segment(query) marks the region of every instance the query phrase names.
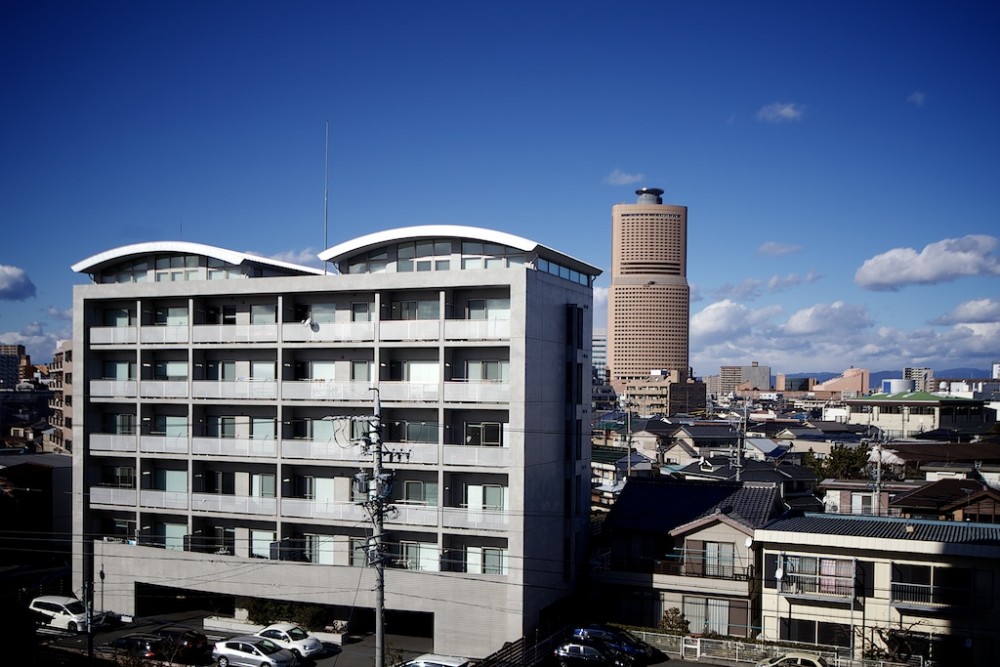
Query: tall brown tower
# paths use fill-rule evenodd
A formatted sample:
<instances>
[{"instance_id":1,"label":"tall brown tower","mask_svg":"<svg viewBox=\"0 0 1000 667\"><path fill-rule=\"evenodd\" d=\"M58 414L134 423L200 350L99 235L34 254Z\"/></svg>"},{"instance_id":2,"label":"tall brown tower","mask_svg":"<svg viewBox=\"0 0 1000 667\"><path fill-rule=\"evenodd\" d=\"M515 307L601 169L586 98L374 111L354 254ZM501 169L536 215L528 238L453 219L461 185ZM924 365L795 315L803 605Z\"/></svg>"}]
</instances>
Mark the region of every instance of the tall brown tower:
<instances>
[{"instance_id":1,"label":"tall brown tower","mask_svg":"<svg viewBox=\"0 0 1000 667\"><path fill-rule=\"evenodd\" d=\"M647 379L651 372L677 371L680 382L687 378L689 366L689 288L686 277L687 249L687 207L662 204L663 189L643 188L636 191L639 200L634 204L617 204L612 208L612 269L608 305L608 330L607 353L612 385L621 393L626 382Z\"/></svg>"}]
</instances>

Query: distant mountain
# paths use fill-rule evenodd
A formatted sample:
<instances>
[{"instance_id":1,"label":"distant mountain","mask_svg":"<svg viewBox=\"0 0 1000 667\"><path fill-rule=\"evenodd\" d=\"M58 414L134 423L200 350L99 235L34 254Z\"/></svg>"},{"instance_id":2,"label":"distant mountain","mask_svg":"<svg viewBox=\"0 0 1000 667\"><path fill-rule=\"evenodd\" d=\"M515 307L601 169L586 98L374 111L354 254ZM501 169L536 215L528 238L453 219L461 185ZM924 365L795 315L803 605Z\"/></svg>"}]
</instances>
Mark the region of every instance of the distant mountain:
<instances>
[{"instance_id":1,"label":"distant mountain","mask_svg":"<svg viewBox=\"0 0 1000 667\"><path fill-rule=\"evenodd\" d=\"M967 368L953 368L955 369L934 370L934 379L990 379L990 371L981 369ZM881 389L882 381L888 379L897 379L902 378L902 369L870 372L870 384L873 389ZM786 377L793 378L814 378L821 383L839 376L843 373L823 372L806 372L800 373L787 374ZM772 376L772 386L774 381Z\"/></svg>"}]
</instances>

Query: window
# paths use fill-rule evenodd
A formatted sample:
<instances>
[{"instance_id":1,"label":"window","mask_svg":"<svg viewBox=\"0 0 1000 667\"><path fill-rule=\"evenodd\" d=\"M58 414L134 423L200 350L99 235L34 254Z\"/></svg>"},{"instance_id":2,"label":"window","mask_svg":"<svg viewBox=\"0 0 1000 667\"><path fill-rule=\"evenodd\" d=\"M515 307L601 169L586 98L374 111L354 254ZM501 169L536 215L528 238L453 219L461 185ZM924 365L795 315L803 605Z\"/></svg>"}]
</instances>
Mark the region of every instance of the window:
<instances>
[{"instance_id":1,"label":"window","mask_svg":"<svg viewBox=\"0 0 1000 667\"><path fill-rule=\"evenodd\" d=\"M154 435L161 435L169 437L186 437L188 432L186 416L181 416L157 414L153 416L153 429L151 433Z\"/></svg>"},{"instance_id":2,"label":"window","mask_svg":"<svg viewBox=\"0 0 1000 667\"><path fill-rule=\"evenodd\" d=\"M156 361L154 365L154 378L158 380L176 381L187 380L188 376L188 370L187 361Z\"/></svg>"},{"instance_id":3,"label":"window","mask_svg":"<svg viewBox=\"0 0 1000 667\"><path fill-rule=\"evenodd\" d=\"M351 364L352 380L358 382L369 382L371 379L371 372L372 362L364 360L352 361Z\"/></svg>"},{"instance_id":4,"label":"window","mask_svg":"<svg viewBox=\"0 0 1000 667\"><path fill-rule=\"evenodd\" d=\"M372 304L365 302L357 302L351 304L352 321L357 322L366 322L372 320Z\"/></svg>"},{"instance_id":5,"label":"window","mask_svg":"<svg viewBox=\"0 0 1000 667\"><path fill-rule=\"evenodd\" d=\"M132 466L110 466L105 469L105 475L106 485L118 488L135 489L135 468Z\"/></svg>"},{"instance_id":6,"label":"window","mask_svg":"<svg viewBox=\"0 0 1000 667\"><path fill-rule=\"evenodd\" d=\"M229 438L236 438L236 417L232 416L217 416L210 419L208 423L208 437Z\"/></svg>"},{"instance_id":7,"label":"window","mask_svg":"<svg viewBox=\"0 0 1000 667\"><path fill-rule=\"evenodd\" d=\"M276 494L275 475L270 473L256 473L251 476L251 496L262 498L274 498Z\"/></svg>"},{"instance_id":8,"label":"window","mask_svg":"<svg viewBox=\"0 0 1000 667\"><path fill-rule=\"evenodd\" d=\"M128 327L131 323L130 313L127 309L119 308L110 308L103 311L103 325L110 327Z\"/></svg>"},{"instance_id":9,"label":"window","mask_svg":"<svg viewBox=\"0 0 1000 667\"><path fill-rule=\"evenodd\" d=\"M483 422L481 423L466 423L465 428L465 444L476 446L504 446L503 430L506 424L491 422Z\"/></svg>"},{"instance_id":10,"label":"window","mask_svg":"<svg viewBox=\"0 0 1000 667\"><path fill-rule=\"evenodd\" d=\"M350 547L350 555L351 565L355 567L364 567L368 566L368 538L351 537L349 545Z\"/></svg>"},{"instance_id":11,"label":"window","mask_svg":"<svg viewBox=\"0 0 1000 667\"><path fill-rule=\"evenodd\" d=\"M251 557L264 558L266 559L270 557L270 544L275 541L275 532L271 531L251 529Z\"/></svg>"},{"instance_id":12,"label":"window","mask_svg":"<svg viewBox=\"0 0 1000 667\"><path fill-rule=\"evenodd\" d=\"M253 417L250 424L251 432L251 438L257 440L274 440L276 437L276 420L268 417Z\"/></svg>"},{"instance_id":13,"label":"window","mask_svg":"<svg viewBox=\"0 0 1000 667\"><path fill-rule=\"evenodd\" d=\"M958 567L947 567L900 563L892 563L891 600L896 603L908 603L922 605L946 605L966 607L972 605L975 576L973 569Z\"/></svg>"},{"instance_id":14,"label":"window","mask_svg":"<svg viewBox=\"0 0 1000 667\"><path fill-rule=\"evenodd\" d=\"M873 515L873 493L851 492L851 513L857 515Z\"/></svg>"},{"instance_id":15,"label":"window","mask_svg":"<svg viewBox=\"0 0 1000 667\"><path fill-rule=\"evenodd\" d=\"M117 435L135 435L135 424L136 420L135 415L129 414L105 414L103 417L103 425L105 433Z\"/></svg>"},{"instance_id":16,"label":"window","mask_svg":"<svg viewBox=\"0 0 1000 667\"><path fill-rule=\"evenodd\" d=\"M333 323L336 319L336 309L334 303L317 303L311 305L309 317L313 323Z\"/></svg>"},{"instance_id":17,"label":"window","mask_svg":"<svg viewBox=\"0 0 1000 667\"><path fill-rule=\"evenodd\" d=\"M156 307L154 311L154 324L158 326L186 326L188 323L188 308L185 306L169 306L167 307Z\"/></svg>"},{"instance_id":18,"label":"window","mask_svg":"<svg viewBox=\"0 0 1000 667\"><path fill-rule=\"evenodd\" d=\"M785 575L781 583L781 592L789 594L817 594L844 597L853 596L855 589L855 565L853 561L836 559L801 556L787 556L785 560Z\"/></svg>"},{"instance_id":19,"label":"window","mask_svg":"<svg viewBox=\"0 0 1000 667\"><path fill-rule=\"evenodd\" d=\"M510 298L492 298L490 299L470 299L468 302L468 319L473 320L508 320L510 315Z\"/></svg>"},{"instance_id":20,"label":"window","mask_svg":"<svg viewBox=\"0 0 1000 667\"><path fill-rule=\"evenodd\" d=\"M507 553L505 549L484 547L482 551L482 573L487 574L503 575L507 574Z\"/></svg>"},{"instance_id":21,"label":"window","mask_svg":"<svg viewBox=\"0 0 1000 667\"><path fill-rule=\"evenodd\" d=\"M437 299L419 300L395 302L391 302L391 319L396 320L428 320L439 319L440 315L440 303Z\"/></svg>"},{"instance_id":22,"label":"window","mask_svg":"<svg viewBox=\"0 0 1000 667\"><path fill-rule=\"evenodd\" d=\"M208 324L225 325L236 325L236 309L235 305L222 305L220 306L208 306L206 313L206 319Z\"/></svg>"},{"instance_id":23,"label":"window","mask_svg":"<svg viewBox=\"0 0 1000 667\"><path fill-rule=\"evenodd\" d=\"M275 304L255 304L251 306L251 324L274 324L276 321L276 308Z\"/></svg>"},{"instance_id":24,"label":"window","mask_svg":"<svg viewBox=\"0 0 1000 667\"><path fill-rule=\"evenodd\" d=\"M135 366L134 362L122 361L104 361L103 368L104 379L123 381L135 379Z\"/></svg>"},{"instance_id":25,"label":"window","mask_svg":"<svg viewBox=\"0 0 1000 667\"><path fill-rule=\"evenodd\" d=\"M334 548L335 542L333 536L317 534L304 534L304 550L310 563L326 564L330 565L334 564Z\"/></svg>"},{"instance_id":26,"label":"window","mask_svg":"<svg viewBox=\"0 0 1000 667\"><path fill-rule=\"evenodd\" d=\"M466 365L466 376L469 381L478 381L509 382L509 362L505 360L469 360Z\"/></svg>"},{"instance_id":27,"label":"window","mask_svg":"<svg viewBox=\"0 0 1000 667\"><path fill-rule=\"evenodd\" d=\"M427 271L436 270L447 270L449 266L449 260L451 253L451 241L445 240L434 240L428 239L415 242L397 244L397 272Z\"/></svg>"},{"instance_id":28,"label":"window","mask_svg":"<svg viewBox=\"0 0 1000 667\"><path fill-rule=\"evenodd\" d=\"M437 483L414 480L407 480L403 482L403 492L402 501L411 504L432 505L437 505Z\"/></svg>"},{"instance_id":29,"label":"window","mask_svg":"<svg viewBox=\"0 0 1000 667\"><path fill-rule=\"evenodd\" d=\"M439 559L436 545L414 542L404 541L400 543L400 565L406 569L426 571L439 571Z\"/></svg>"},{"instance_id":30,"label":"window","mask_svg":"<svg viewBox=\"0 0 1000 667\"><path fill-rule=\"evenodd\" d=\"M386 439L390 442L433 443L438 443L438 425L435 423L398 421L385 424Z\"/></svg>"}]
</instances>

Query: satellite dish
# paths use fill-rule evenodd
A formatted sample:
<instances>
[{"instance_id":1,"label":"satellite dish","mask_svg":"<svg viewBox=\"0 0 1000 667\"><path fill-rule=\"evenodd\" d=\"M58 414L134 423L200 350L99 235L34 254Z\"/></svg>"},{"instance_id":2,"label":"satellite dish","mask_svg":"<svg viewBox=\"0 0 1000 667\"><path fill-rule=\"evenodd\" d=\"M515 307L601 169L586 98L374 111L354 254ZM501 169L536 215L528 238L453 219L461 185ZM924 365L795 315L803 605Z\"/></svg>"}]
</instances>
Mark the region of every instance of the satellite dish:
<instances>
[{"instance_id":1,"label":"satellite dish","mask_svg":"<svg viewBox=\"0 0 1000 667\"><path fill-rule=\"evenodd\" d=\"M749 549L752 545L754 541L753 538L748 536L745 541L745 547Z\"/></svg>"},{"instance_id":2,"label":"satellite dish","mask_svg":"<svg viewBox=\"0 0 1000 667\"><path fill-rule=\"evenodd\" d=\"M775 579L779 581L783 578L784 573L782 568L778 568L775 572Z\"/></svg>"}]
</instances>

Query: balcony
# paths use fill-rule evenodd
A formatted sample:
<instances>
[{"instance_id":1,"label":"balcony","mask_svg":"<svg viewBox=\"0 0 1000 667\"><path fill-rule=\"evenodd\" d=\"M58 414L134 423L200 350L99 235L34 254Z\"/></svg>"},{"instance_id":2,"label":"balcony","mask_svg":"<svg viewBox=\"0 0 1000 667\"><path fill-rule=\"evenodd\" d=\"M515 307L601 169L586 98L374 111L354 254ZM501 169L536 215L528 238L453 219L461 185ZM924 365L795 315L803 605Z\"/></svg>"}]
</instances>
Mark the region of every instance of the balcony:
<instances>
[{"instance_id":1,"label":"balcony","mask_svg":"<svg viewBox=\"0 0 1000 667\"><path fill-rule=\"evenodd\" d=\"M461 445L444 445L443 463L447 465L454 465L478 467L507 467L510 463L510 449L506 447Z\"/></svg>"},{"instance_id":2,"label":"balcony","mask_svg":"<svg viewBox=\"0 0 1000 667\"><path fill-rule=\"evenodd\" d=\"M853 577L843 577L820 575L787 574L779 583L778 590L779 594L786 597L804 599L849 602L854 598L856 583Z\"/></svg>"},{"instance_id":3,"label":"balcony","mask_svg":"<svg viewBox=\"0 0 1000 667\"><path fill-rule=\"evenodd\" d=\"M295 498L282 498L281 511L283 517L291 517L320 520L360 521L368 519L368 515L362 505L354 503Z\"/></svg>"},{"instance_id":4,"label":"balcony","mask_svg":"<svg viewBox=\"0 0 1000 667\"><path fill-rule=\"evenodd\" d=\"M896 582L891 582L890 605L895 608L922 611L942 610L947 608L966 609L973 604L975 597L974 592L967 588L955 588L930 585Z\"/></svg>"},{"instance_id":5,"label":"balcony","mask_svg":"<svg viewBox=\"0 0 1000 667\"><path fill-rule=\"evenodd\" d=\"M331 323L314 323L307 325L300 323L291 323L283 324L281 328L283 342L370 342L374 340L374 322L365 322Z\"/></svg>"},{"instance_id":6,"label":"balcony","mask_svg":"<svg viewBox=\"0 0 1000 667\"><path fill-rule=\"evenodd\" d=\"M147 344L177 344L181 343L186 344L189 340L189 327L186 325L148 325L140 328L139 333L139 338L142 343Z\"/></svg>"},{"instance_id":7,"label":"balcony","mask_svg":"<svg viewBox=\"0 0 1000 667\"><path fill-rule=\"evenodd\" d=\"M478 510L466 508L444 508L441 510L442 516L442 526L446 528L461 528L487 530L506 530L510 524L507 511L485 510Z\"/></svg>"},{"instance_id":8,"label":"balcony","mask_svg":"<svg viewBox=\"0 0 1000 667\"><path fill-rule=\"evenodd\" d=\"M444 402L467 403L508 403L510 399L510 384L506 382L480 381L453 381L444 383Z\"/></svg>"},{"instance_id":9,"label":"balcony","mask_svg":"<svg viewBox=\"0 0 1000 667\"><path fill-rule=\"evenodd\" d=\"M397 501L392 503L392 510L385 518L386 523L393 524L430 526L437 526L439 508L436 506L430 506L423 504L419 504L407 503L403 501Z\"/></svg>"},{"instance_id":10,"label":"balcony","mask_svg":"<svg viewBox=\"0 0 1000 667\"><path fill-rule=\"evenodd\" d=\"M97 433L89 435L89 451L94 452L135 452L137 448L138 436L135 434L112 434Z\"/></svg>"},{"instance_id":11,"label":"balcony","mask_svg":"<svg viewBox=\"0 0 1000 667\"><path fill-rule=\"evenodd\" d=\"M371 458L363 453L360 444L352 444L340 443L330 440L321 441L304 439L283 439L282 444L282 457L290 459L308 459L318 461L367 461Z\"/></svg>"},{"instance_id":12,"label":"balcony","mask_svg":"<svg viewBox=\"0 0 1000 667\"><path fill-rule=\"evenodd\" d=\"M282 383L282 399L288 400L337 401L348 401L371 400L371 386L369 382L339 381L321 381L307 380L305 381L287 381Z\"/></svg>"},{"instance_id":13,"label":"balcony","mask_svg":"<svg viewBox=\"0 0 1000 667\"><path fill-rule=\"evenodd\" d=\"M273 439L238 438L218 437L194 437L192 441L192 453L198 455L228 456L241 457L261 457L274 458L277 454L277 442Z\"/></svg>"},{"instance_id":14,"label":"balcony","mask_svg":"<svg viewBox=\"0 0 1000 667\"><path fill-rule=\"evenodd\" d=\"M510 320L498 320L446 320L444 324L445 339L450 341L463 340L510 340Z\"/></svg>"},{"instance_id":15,"label":"balcony","mask_svg":"<svg viewBox=\"0 0 1000 667\"><path fill-rule=\"evenodd\" d=\"M112 486L95 486L90 488L89 492L91 505L106 505L126 507L135 507L137 499L137 491L133 488L127 488Z\"/></svg>"},{"instance_id":16,"label":"balcony","mask_svg":"<svg viewBox=\"0 0 1000 667\"><path fill-rule=\"evenodd\" d=\"M436 443L400 442L387 441L383 443L387 453L398 454L402 455L402 460L409 463L430 464L436 464L438 461L438 447Z\"/></svg>"},{"instance_id":17,"label":"balcony","mask_svg":"<svg viewBox=\"0 0 1000 667\"><path fill-rule=\"evenodd\" d=\"M228 494L194 493L191 497L191 510L198 511L273 516L277 510L277 498L250 496L240 496Z\"/></svg>"},{"instance_id":18,"label":"balcony","mask_svg":"<svg viewBox=\"0 0 1000 667\"><path fill-rule=\"evenodd\" d=\"M137 342L137 327L125 326L121 327L90 327L90 339L91 345L116 345L133 344Z\"/></svg>"},{"instance_id":19,"label":"balcony","mask_svg":"<svg viewBox=\"0 0 1000 667\"><path fill-rule=\"evenodd\" d=\"M90 380L90 392L92 398L136 398L138 383L134 380L99 379L101 380Z\"/></svg>"},{"instance_id":20,"label":"balcony","mask_svg":"<svg viewBox=\"0 0 1000 667\"><path fill-rule=\"evenodd\" d=\"M140 494L140 504L144 508L187 510L188 506L188 496L187 492L156 490L142 490Z\"/></svg>"},{"instance_id":21,"label":"balcony","mask_svg":"<svg viewBox=\"0 0 1000 667\"><path fill-rule=\"evenodd\" d=\"M139 385L140 397L145 398L187 398L189 392L187 380L143 380Z\"/></svg>"},{"instance_id":22,"label":"balcony","mask_svg":"<svg viewBox=\"0 0 1000 667\"><path fill-rule=\"evenodd\" d=\"M383 341L436 341L440 339L441 320L383 320L379 322L379 338Z\"/></svg>"},{"instance_id":23,"label":"balcony","mask_svg":"<svg viewBox=\"0 0 1000 667\"><path fill-rule=\"evenodd\" d=\"M153 434L140 436L140 451L145 453L188 454L188 435L174 435Z\"/></svg>"},{"instance_id":24,"label":"balcony","mask_svg":"<svg viewBox=\"0 0 1000 667\"><path fill-rule=\"evenodd\" d=\"M440 393L440 383L422 383L389 381L379 383L379 395L382 402L438 402Z\"/></svg>"},{"instance_id":25,"label":"balcony","mask_svg":"<svg viewBox=\"0 0 1000 667\"><path fill-rule=\"evenodd\" d=\"M238 399L261 400L274 400L277 395L277 383L272 380L255 381L251 380L241 380L239 381L193 381L192 386L192 397L204 399Z\"/></svg>"},{"instance_id":26,"label":"balcony","mask_svg":"<svg viewBox=\"0 0 1000 667\"><path fill-rule=\"evenodd\" d=\"M192 342L197 343L272 343L278 341L278 324L252 324L250 325L195 325L192 329Z\"/></svg>"}]
</instances>

